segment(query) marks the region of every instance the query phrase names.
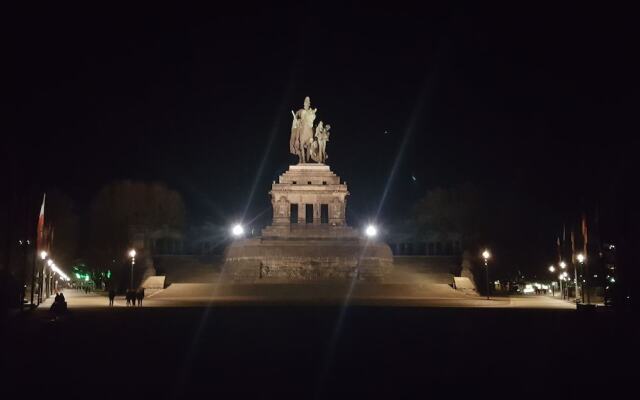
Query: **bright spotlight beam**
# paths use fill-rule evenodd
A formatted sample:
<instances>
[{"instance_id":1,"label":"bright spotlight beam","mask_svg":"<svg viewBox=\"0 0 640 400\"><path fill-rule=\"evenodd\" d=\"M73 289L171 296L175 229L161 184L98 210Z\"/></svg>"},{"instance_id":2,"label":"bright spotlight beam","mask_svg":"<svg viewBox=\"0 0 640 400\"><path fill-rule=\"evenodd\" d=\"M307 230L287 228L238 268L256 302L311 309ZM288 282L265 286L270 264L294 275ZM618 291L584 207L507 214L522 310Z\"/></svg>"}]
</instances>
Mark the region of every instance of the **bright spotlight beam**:
<instances>
[{"instance_id":1,"label":"bright spotlight beam","mask_svg":"<svg viewBox=\"0 0 640 400\"><path fill-rule=\"evenodd\" d=\"M370 224L366 227L365 232L366 236L369 238L373 238L377 236L378 232L378 230L376 226L372 224Z\"/></svg>"},{"instance_id":2,"label":"bright spotlight beam","mask_svg":"<svg viewBox=\"0 0 640 400\"><path fill-rule=\"evenodd\" d=\"M245 234L243 233L245 232L244 227L240 224L234 224L231 231L233 236L236 237L240 237Z\"/></svg>"}]
</instances>

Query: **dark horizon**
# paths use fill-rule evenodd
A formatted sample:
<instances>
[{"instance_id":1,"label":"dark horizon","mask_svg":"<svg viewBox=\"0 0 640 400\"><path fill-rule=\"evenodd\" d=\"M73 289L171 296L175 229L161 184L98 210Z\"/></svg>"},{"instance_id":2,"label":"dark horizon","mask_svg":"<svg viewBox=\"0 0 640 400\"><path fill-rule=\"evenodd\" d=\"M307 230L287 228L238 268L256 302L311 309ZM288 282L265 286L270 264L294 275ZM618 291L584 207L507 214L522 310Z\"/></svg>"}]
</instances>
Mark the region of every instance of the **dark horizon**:
<instances>
[{"instance_id":1,"label":"dark horizon","mask_svg":"<svg viewBox=\"0 0 640 400\"><path fill-rule=\"evenodd\" d=\"M333 133L328 145L329 165L350 187L348 214L353 223L376 217L385 225L408 217L411 206L429 190L471 182L498 197L515 193L523 202L511 206L523 218L518 250L527 251L526 267L534 271L554 256L554 241L564 222L578 230L579 214L598 215L605 240L616 240L626 232L624 222L634 211L634 156L639 143L631 124L637 83L636 61L627 38L633 37L631 20L618 10L560 8L531 10L433 7L421 9L347 7L331 9L300 3L279 8L203 11L162 9L96 13L80 9L17 10L4 29L10 39L11 81L5 107L12 116L5 140L13 183L10 193L21 193L26 185L32 194L58 188L71 196L82 211L101 187L114 180L161 181L184 195L191 223L211 220L222 224L247 210L247 219L269 214L268 187L296 158L288 153L290 110L298 110L307 94L318 109L318 119L331 124Z\"/></svg>"}]
</instances>

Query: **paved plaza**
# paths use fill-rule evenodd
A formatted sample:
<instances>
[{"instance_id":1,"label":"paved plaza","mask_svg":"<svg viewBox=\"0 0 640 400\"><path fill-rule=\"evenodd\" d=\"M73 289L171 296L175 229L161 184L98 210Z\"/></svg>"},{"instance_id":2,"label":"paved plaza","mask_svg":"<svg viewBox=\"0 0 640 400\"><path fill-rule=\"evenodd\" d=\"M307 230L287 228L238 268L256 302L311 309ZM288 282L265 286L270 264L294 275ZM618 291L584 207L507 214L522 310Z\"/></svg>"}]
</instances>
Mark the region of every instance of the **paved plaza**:
<instances>
[{"instance_id":1,"label":"paved plaza","mask_svg":"<svg viewBox=\"0 0 640 400\"><path fill-rule=\"evenodd\" d=\"M507 296L491 297L488 301L486 297L463 294L445 285L431 285L427 287L416 285L392 285L358 284L353 286L330 284L323 285L270 284L221 285L211 284L174 284L165 289L148 293L143 301L143 307L197 307L233 305L245 305L250 306L261 305L340 305L345 304L369 306L423 307L486 308L521 308L575 310L575 303L544 295L536 296ZM104 292L96 292L86 294L75 289L65 289L64 293L70 309L81 308L99 308L108 307L108 298ZM113 308L127 307L124 296L116 296ZM38 308L47 311L52 301L51 297Z\"/></svg>"}]
</instances>

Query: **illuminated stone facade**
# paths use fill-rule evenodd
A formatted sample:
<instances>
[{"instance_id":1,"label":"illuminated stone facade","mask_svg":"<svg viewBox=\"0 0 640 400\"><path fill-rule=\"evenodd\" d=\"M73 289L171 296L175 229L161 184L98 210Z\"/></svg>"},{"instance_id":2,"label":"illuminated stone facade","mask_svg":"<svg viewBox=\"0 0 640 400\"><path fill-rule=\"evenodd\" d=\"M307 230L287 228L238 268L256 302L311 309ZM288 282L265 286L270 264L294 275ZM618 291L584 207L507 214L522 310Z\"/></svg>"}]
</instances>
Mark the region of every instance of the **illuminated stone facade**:
<instances>
[{"instance_id":1,"label":"illuminated stone facade","mask_svg":"<svg viewBox=\"0 0 640 400\"><path fill-rule=\"evenodd\" d=\"M324 164L299 164L291 166L273 185L270 192L273 209L273 223L264 229L260 238L237 240L229 246L225 255L225 262L234 279L245 281L272 280L303 281L356 279L371 280L382 280L385 274L389 272L393 262L391 250L387 244L371 239L364 238L361 233L346 224L346 199L349 194L346 184Z\"/></svg>"}]
</instances>

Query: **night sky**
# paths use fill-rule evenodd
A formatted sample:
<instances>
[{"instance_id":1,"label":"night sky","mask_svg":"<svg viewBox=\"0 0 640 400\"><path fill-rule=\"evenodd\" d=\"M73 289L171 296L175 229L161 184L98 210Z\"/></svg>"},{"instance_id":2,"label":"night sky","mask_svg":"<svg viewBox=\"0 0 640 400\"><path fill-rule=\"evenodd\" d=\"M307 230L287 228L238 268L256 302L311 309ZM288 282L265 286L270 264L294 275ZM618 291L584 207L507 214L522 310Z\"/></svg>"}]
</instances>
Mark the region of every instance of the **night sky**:
<instances>
[{"instance_id":1,"label":"night sky","mask_svg":"<svg viewBox=\"0 0 640 400\"><path fill-rule=\"evenodd\" d=\"M3 107L10 117L4 143L19 167L37 189L59 188L73 197L82 209L101 186L116 179L158 180L183 193L191 222L223 221L243 213L247 204L247 218L269 214L268 187L296 158L288 153L291 111L300 108L307 94L318 109L318 119L333 126L328 149L331 168L347 182L351 193L348 213L352 222L377 216L386 223L407 217L410 206L430 189L469 182L500 192L517 192L527 199L521 211L536 217L537 223L523 239L552 253L554 237L563 221L597 205L603 214L615 213L622 188L634 177L638 129L634 117L638 100L637 30L629 10L576 7L546 7L538 3L509 8L431 6L417 9L389 1L379 7L363 2L333 7L323 2L297 2L279 6L238 3L237 8L187 9L164 8L102 9L55 6L9 10L3 17L5 78L8 83Z\"/></svg>"}]
</instances>

